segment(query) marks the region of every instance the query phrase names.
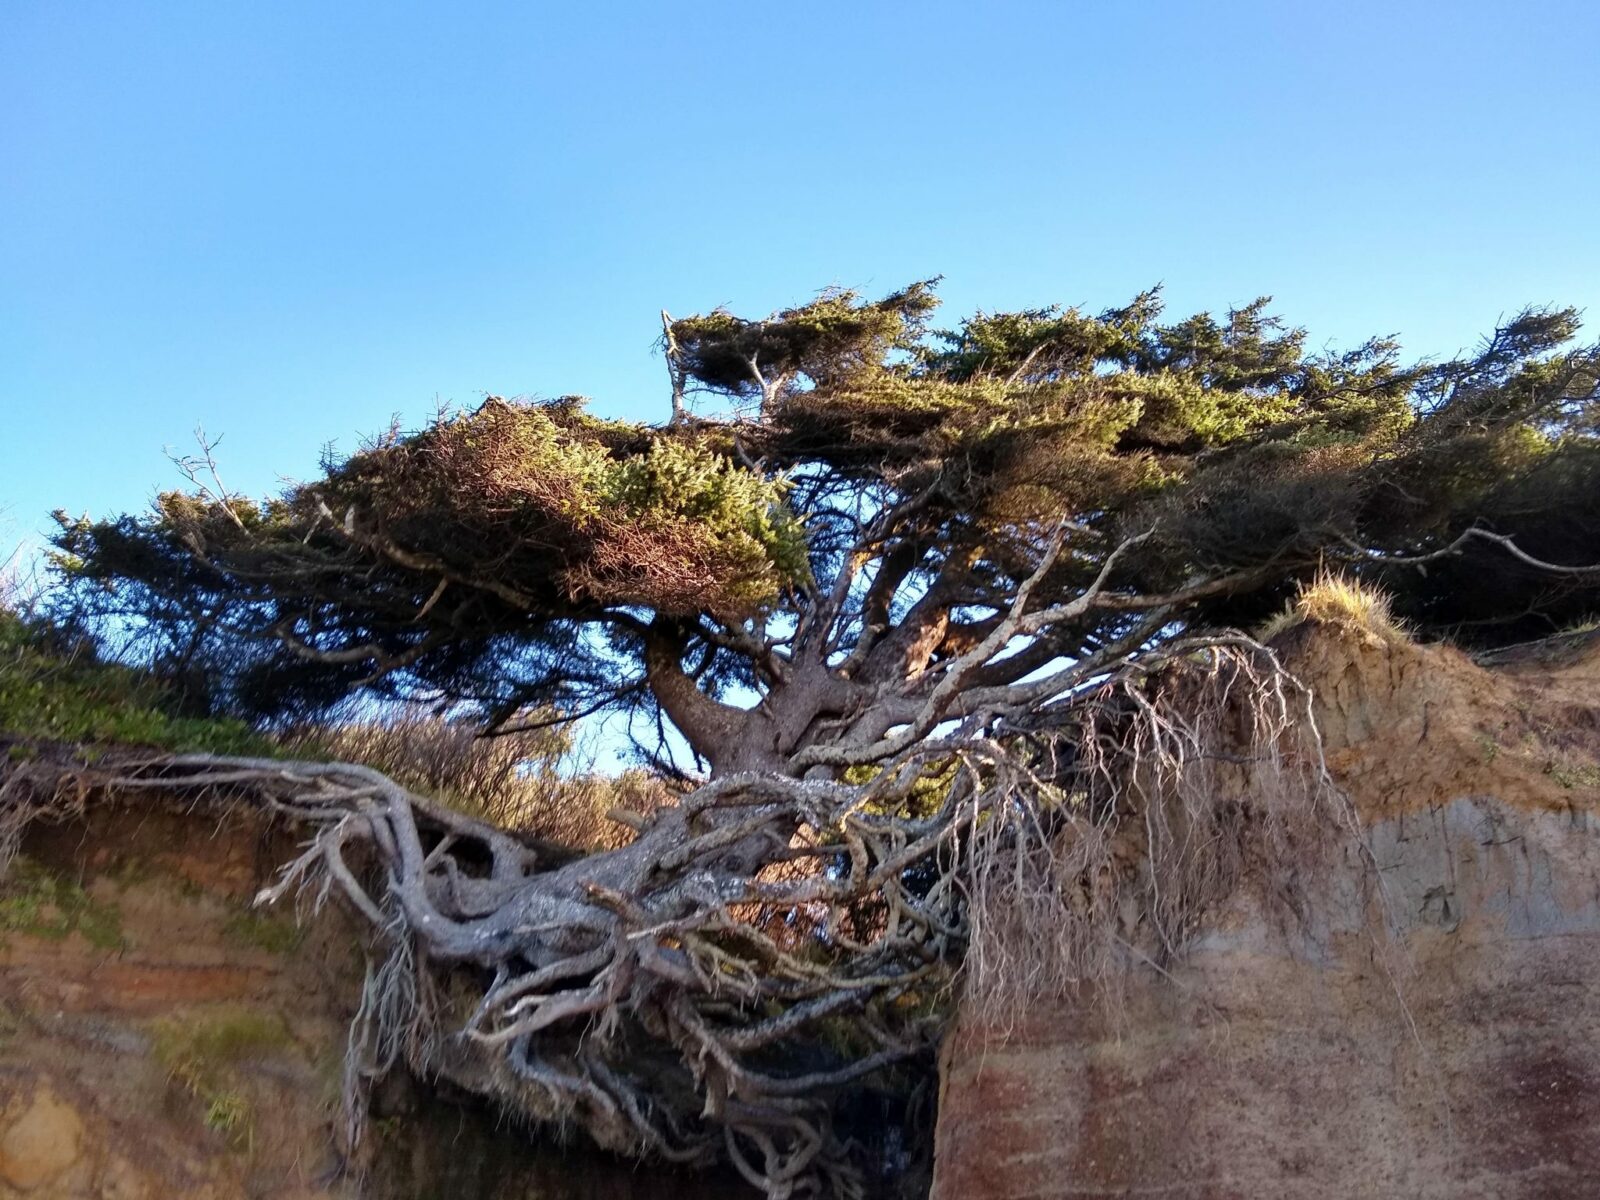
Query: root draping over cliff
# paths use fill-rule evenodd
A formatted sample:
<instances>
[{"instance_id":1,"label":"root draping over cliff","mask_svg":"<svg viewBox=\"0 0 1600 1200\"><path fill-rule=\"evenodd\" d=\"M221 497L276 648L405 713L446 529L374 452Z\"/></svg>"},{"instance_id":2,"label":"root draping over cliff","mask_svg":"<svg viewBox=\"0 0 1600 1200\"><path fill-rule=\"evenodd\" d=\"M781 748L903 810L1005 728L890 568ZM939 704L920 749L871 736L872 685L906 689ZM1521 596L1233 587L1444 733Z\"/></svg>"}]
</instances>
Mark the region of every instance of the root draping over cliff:
<instances>
[{"instance_id":1,"label":"root draping over cliff","mask_svg":"<svg viewBox=\"0 0 1600 1200\"><path fill-rule=\"evenodd\" d=\"M1387 338L1332 356L1271 314L1265 302L1169 322L1156 291L1095 315L1068 308L979 314L937 331L933 280L870 299L839 289L755 319L720 310L662 323L671 412L662 424L600 420L576 396L549 402L498 399L388 431L272 498L231 492L206 441L178 464L188 483L143 515L59 520L60 616L160 676L174 711L234 715L270 728L343 718L352 704L419 703L499 737L595 718L623 722L642 761L691 792L644 820L631 841L571 862L433 803L369 769L333 764L175 756L11 772L54 804L59 786L257 804L303 824L312 840L274 895L340 896L372 926L377 949L352 1043L349 1109L390 1062L448 1076L518 1111L577 1124L623 1152L730 1162L770 1197L883 1194L883 1166L904 1167L932 1046L958 987L1001 1012L1037 985L1066 989L1134 962L1168 971L1201 908L1243 880L1294 906L1309 842L1353 825L1326 778L1305 692L1264 645L1231 631L1261 620L1314 572L1343 569L1395 592L1395 614L1423 633L1476 628L1489 643L1586 613L1600 594L1600 569L1588 562L1600 357L1571 310L1526 309L1457 361L1407 363ZM1433 581L1493 565L1496 587L1440 590Z\"/></svg>"},{"instance_id":2,"label":"root draping over cliff","mask_svg":"<svg viewBox=\"0 0 1600 1200\"><path fill-rule=\"evenodd\" d=\"M298 900L312 911L332 896L354 907L373 928L375 951L351 1034L345 1089L349 1143L359 1143L367 1087L396 1064L448 1079L526 1116L580 1126L608 1148L689 1163L725 1157L769 1196L862 1195L870 1158L836 1118L840 1100L872 1079L904 1098L922 1077L964 962L968 997L999 1008L1047 984L1059 988L1175 956L1198 909L1234 886L1251 854L1281 865L1276 883L1292 891L1297 844L1348 823L1326 776L1305 690L1262 645L1231 637L1177 645L1056 701L910 745L880 767L836 782L751 772L718 778L656 815L624 848L554 865L513 834L457 813L362 765L189 755L109 754L93 762L53 752L13 756L5 766L3 836L11 846L26 821L77 817L97 797L256 806L306 830L309 841L259 902Z\"/></svg>"},{"instance_id":3,"label":"root draping over cliff","mask_svg":"<svg viewBox=\"0 0 1600 1200\"><path fill-rule=\"evenodd\" d=\"M1234 871L1200 879L1209 898L1181 928L1180 954L1112 976L1093 988L1054 994L1051 979L1003 1009L964 1003L943 1052L935 1200L1071 1200L1106 1195L1331 1197L1397 1195L1433 1200L1592 1197L1600 1168L1595 1030L1599 1029L1600 877L1600 630L1582 628L1473 657L1447 644L1419 644L1354 612L1317 619L1301 612L1270 644L1310 690L1326 768L1339 789L1321 810L1338 825L1358 821L1356 836L1328 842L1329 824L1305 824L1300 806L1281 806L1280 833ZM1249 772L1220 757L1206 758L1214 783L1194 793L1222 823L1232 796L1257 814L1302 791L1277 788L1258 760ZM1021 917L1006 929L1020 958L1068 963L1077 949ZM1189 841L1140 841L1135 823L1130 860L1152 844L1187 850ZM1224 869L1235 839L1202 839ZM1161 792L1179 810L1177 786ZM1138 871L1115 877L1138 888Z\"/></svg>"}]
</instances>

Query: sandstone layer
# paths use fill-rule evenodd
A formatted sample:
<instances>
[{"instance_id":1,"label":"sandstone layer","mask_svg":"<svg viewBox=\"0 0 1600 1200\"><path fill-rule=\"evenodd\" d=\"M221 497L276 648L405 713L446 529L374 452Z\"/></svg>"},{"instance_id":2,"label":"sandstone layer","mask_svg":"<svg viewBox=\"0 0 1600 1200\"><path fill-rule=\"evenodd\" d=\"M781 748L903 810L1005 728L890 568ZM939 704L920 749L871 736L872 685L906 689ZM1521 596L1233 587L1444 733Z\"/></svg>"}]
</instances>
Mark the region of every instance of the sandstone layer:
<instances>
[{"instance_id":1,"label":"sandstone layer","mask_svg":"<svg viewBox=\"0 0 1600 1200\"><path fill-rule=\"evenodd\" d=\"M336 1133L341 1058L365 960L356 928L330 908L302 929L286 914L254 911L249 900L294 850L288 836L240 813L226 819L152 804L97 810L88 824L34 828L0 891L0 1200L631 1200L749 1196L743 1184L625 1162L574 1144L563 1148L548 1132L518 1127L481 1108L443 1101L428 1089L399 1078L383 1088L360 1162L340 1155Z\"/></svg>"},{"instance_id":2,"label":"sandstone layer","mask_svg":"<svg viewBox=\"0 0 1600 1200\"><path fill-rule=\"evenodd\" d=\"M934 1193L937 1200L1059 1200L1116 1195L1179 1199L1400 1197L1445 1200L1557 1200L1600 1195L1600 726L1600 669L1591 637L1570 637L1479 665L1446 648L1422 648L1350 627L1299 628L1279 648L1314 691L1329 764L1360 817L1360 837L1330 845L1294 916L1268 907L1247 887L1209 914L1181 960L1127 978L1113 1002L1100 994L1041 1000L1004 1029L965 1013L945 1046Z\"/></svg>"}]
</instances>

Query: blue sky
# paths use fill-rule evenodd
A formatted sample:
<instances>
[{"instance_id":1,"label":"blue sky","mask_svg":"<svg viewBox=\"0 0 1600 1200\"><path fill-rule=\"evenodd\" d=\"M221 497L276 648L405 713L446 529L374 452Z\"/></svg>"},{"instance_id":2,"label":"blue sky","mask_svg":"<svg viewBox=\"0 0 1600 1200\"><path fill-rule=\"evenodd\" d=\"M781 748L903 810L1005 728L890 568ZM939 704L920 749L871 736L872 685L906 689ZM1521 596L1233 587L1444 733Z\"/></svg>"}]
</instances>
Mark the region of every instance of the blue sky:
<instances>
[{"instance_id":1,"label":"blue sky","mask_svg":"<svg viewBox=\"0 0 1600 1200\"><path fill-rule=\"evenodd\" d=\"M652 351L659 308L770 310L833 283L879 291L942 272L949 313L1065 301L1100 308L1161 280L1175 309L1221 307L1267 292L1321 344L1398 331L1418 353L1449 354L1525 303L1572 302L1600 316L1600 74L1592 68L1600 11L1593 3L813 3L484 3L5 0L0 20L0 557L57 506L100 513L137 508L175 479L162 448L186 448L196 423L217 435L229 484L256 493L313 470L320 446L428 413L437 398L469 404L485 395L588 393L606 415L665 416L664 368Z\"/></svg>"}]
</instances>

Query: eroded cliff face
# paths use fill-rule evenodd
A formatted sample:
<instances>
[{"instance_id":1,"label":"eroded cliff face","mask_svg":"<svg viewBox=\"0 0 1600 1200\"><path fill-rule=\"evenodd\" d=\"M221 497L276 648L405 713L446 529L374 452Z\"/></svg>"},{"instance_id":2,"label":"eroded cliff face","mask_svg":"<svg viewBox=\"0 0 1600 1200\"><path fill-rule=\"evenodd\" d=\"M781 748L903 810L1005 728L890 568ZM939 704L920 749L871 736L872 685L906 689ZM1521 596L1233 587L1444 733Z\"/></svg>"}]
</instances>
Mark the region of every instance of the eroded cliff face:
<instances>
[{"instance_id":1,"label":"eroded cliff face","mask_svg":"<svg viewBox=\"0 0 1600 1200\"><path fill-rule=\"evenodd\" d=\"M0 1200L558 1200L751 1196L741 1183L624 1162L576 1145L563 1150L547 1134L510 1127L483 1109L453 1104L400 1079L381 1090L360 1177L338 1153L335 1121L345 1032L364 968L358 930L329 909L302 930L288 916L251 910L248 901L292 851L292 838L243 813L226 819L151 805L100 809L90 823L33 829L0 895Z\"/></svg>"},{"instance_id":2,"label":"eroded cliff face","mask_svg":"<svg viewBox=\"0 0 1600 1200\"><path fill-rule=\"evenodd\" d=\"M1557 640L1483 668L1450 650L1418 647L1351 628L1301 627L1281 647L1292 668L1313 686L1330 767L1360 816L1361 840L1329 845L1294 917L1263 903L1248 887L1209 914L1182 960L1129 978L1113 1002L1099 994L1040 1002L1003 1030L964 1014L945 1047L934 1194L940 1200L1058 1200L1100 1196L1347 1198L1571 1198L1600 1196L1600 669L1592 637Z\"/></svg>"}]
</instances>

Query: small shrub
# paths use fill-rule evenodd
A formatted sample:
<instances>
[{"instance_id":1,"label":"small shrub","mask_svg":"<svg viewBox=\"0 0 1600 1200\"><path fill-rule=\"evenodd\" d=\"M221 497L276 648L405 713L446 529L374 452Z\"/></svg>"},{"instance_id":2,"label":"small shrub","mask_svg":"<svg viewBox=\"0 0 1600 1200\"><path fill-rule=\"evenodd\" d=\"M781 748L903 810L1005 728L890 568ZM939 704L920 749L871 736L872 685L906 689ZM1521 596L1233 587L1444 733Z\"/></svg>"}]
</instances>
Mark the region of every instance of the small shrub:
<instances>
[{"instance_id":1,"label":"small shrub","mask_svg":"<svg viewBox=\"0 0 1600 1200\"><path fill-rule=\"evenodd\" d=\"M91 643L70 638L49 625L0 606L0 732L41 739L146 745L169 750L258 755L272 753L272 744L240 721L176 717L161 709L164 694L152 677L101 658Z\"/></svg>"}]
</instances>

